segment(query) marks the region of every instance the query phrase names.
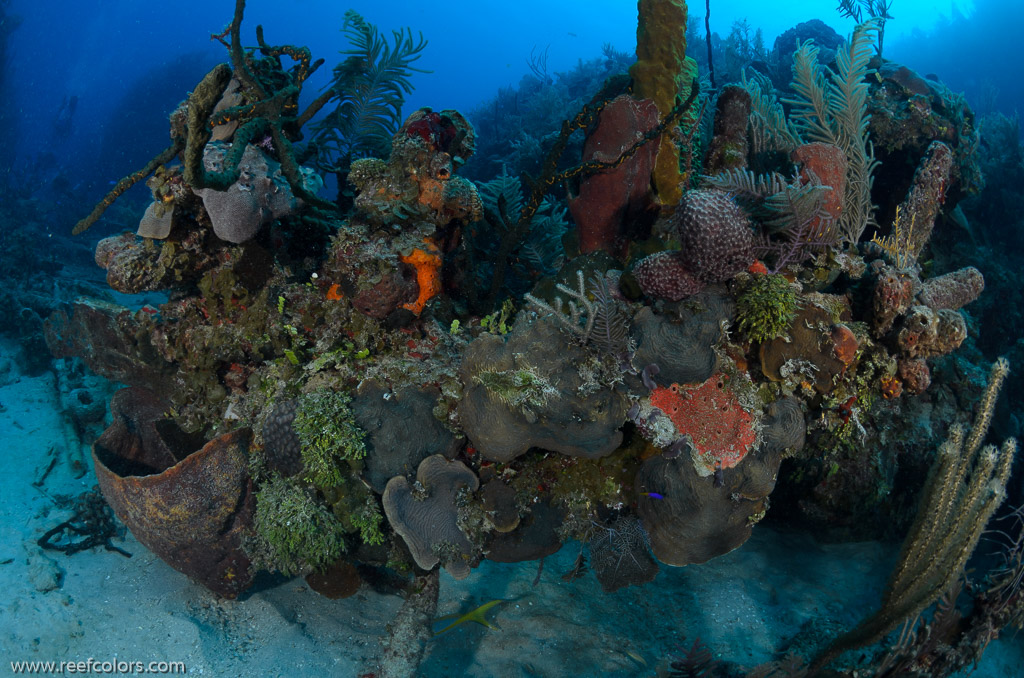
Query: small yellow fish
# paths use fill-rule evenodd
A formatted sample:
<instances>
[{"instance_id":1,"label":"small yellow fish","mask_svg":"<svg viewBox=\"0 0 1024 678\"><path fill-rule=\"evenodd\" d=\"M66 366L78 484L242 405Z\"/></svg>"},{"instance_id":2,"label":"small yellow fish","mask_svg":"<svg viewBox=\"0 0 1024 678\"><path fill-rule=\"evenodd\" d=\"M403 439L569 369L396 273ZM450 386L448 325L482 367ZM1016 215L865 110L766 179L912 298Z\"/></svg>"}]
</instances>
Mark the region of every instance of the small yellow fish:
<instances>
[{"instance_id":1,"label":"small yellow fish","mask_svg":"<svg viewBox=\"0 0 1024 678\"><path fill-rule=\"evenodd\" d=\"M631 659L645 667L647 666L647 663L642 656L630 649L625 649L623 652Z\"/></svg>"},{"instance_id":2,"label":"small yellow fish","mask_svg":"<svg viewBox=\"0 0 1024 678\"><path fill-rule=\"evenodd\" d=\"M500 631L500 627L488 621L485 616L486 612L496 605L507 601L503 599L497 599L486 603L463 615L453 614L444 616L434 620L434 623L454 619L455 621L438 631L434 632L434 637L441 635L463 623L471 621L482 625L492 629Z\"/></svg>"}]
</instances>

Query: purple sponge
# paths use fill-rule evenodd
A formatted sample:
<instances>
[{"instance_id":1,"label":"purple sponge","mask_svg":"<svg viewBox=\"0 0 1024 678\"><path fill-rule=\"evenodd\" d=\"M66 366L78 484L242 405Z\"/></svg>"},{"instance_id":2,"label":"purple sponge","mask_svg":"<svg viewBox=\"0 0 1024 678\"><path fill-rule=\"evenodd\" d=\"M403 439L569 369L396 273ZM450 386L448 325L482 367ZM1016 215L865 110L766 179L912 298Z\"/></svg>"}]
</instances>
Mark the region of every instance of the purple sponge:
<instances>
[{"instance_id":1,"label":"purple sponge","mask_svg":"<svg viewBox=\"0 0 1024 678\"><path fill-rule=\"evenodd\" d=\"M717 190L692 190L684 195L672 220L682 243L681 255L684 265L696 278L705 283L723 282L730 279L747 268L755 260L753 231L746 215L727 193Z\"/></svg>"}]
</instances>

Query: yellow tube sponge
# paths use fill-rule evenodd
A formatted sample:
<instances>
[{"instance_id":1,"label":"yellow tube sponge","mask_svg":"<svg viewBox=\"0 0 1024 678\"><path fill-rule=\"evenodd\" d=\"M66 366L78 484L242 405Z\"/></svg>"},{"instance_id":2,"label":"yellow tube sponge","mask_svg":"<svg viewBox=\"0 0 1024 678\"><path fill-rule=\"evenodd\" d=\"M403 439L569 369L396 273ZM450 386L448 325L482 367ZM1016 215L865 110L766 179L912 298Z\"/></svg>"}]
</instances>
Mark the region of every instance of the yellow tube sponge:
<instances>
[{"instance_id":1,"label":"yellow tube sponge","mask_svg":"<svg viewBox=\"0 0 1024 678\"><path fill-rule=\"evenodd\" d=\"M634 96L640 99L652 99L663 118L674 107L684 85L683 76L688 69L685 64L687 12L686 0L638 0L637 61L630 69ZM669 134L664 134L661 139L652 179L654 190L663 205L676 205L681 197L679 162L679 151ZM687 79L685 86L690 87Z\"/></svg>"}]
</instances>

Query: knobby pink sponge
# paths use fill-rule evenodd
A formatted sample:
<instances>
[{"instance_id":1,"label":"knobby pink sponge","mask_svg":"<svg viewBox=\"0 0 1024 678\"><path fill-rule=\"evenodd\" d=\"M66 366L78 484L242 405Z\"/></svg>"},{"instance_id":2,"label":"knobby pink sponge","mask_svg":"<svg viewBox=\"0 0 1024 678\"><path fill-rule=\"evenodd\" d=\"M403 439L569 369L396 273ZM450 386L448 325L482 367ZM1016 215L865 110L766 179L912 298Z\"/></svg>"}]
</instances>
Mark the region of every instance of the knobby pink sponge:
<instances>
[{"instance_id":1,"label":"knobby pink sponge","mask_svg":"<svg viewBox=\"0 0 1024 678\"><path fill-rule=\"evenodd\" d=\"M966 267L956 271L933 278L925 281L918 298L924 305L937 311L942 309L957 310L978 298L984 289L985 282L982 273L975 267Z\"/></svg>"}]
</instances>

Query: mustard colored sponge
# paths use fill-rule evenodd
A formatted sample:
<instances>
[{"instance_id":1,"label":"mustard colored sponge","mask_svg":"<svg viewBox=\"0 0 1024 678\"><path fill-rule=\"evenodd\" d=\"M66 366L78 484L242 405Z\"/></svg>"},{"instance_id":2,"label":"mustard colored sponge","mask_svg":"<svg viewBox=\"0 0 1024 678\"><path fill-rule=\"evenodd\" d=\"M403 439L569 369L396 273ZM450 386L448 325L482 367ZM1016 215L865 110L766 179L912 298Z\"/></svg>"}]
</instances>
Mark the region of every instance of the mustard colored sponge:
<instances>
[{"instance_id":1,"label":"mustard colored sponge","mask_svg":"<svg viewBox=\"0 0 1024 678\"><path fill-rule=\"evenodd\" d=\"M637 61L630 69L634 96L639 99L653 99L662 118L674 107L684 87L684 75L689 75L690 66L686 64L686 42L687 6L685 0L638 0ZM652 179L654 190L663 205L676 205L681 197L681 177L679 169L679 151L669 134L664 134L661 139ZM685 88L689 88L690 79L686 79Z\"/></svg>"}]
</instances>

